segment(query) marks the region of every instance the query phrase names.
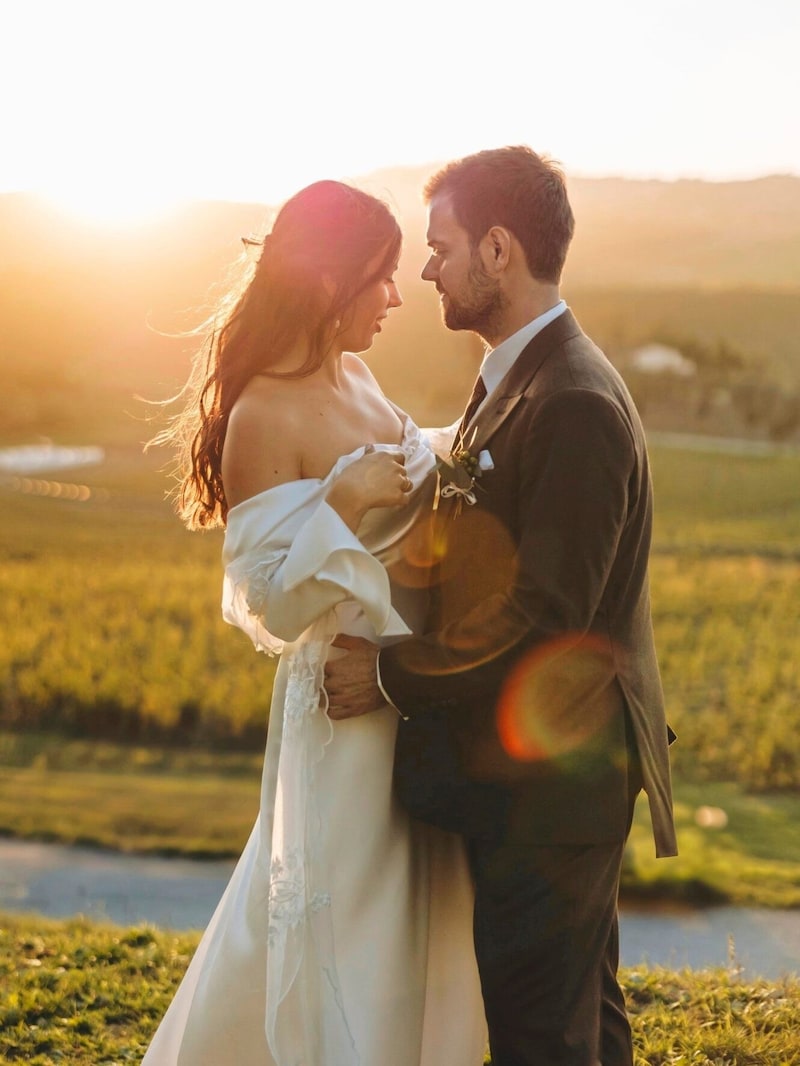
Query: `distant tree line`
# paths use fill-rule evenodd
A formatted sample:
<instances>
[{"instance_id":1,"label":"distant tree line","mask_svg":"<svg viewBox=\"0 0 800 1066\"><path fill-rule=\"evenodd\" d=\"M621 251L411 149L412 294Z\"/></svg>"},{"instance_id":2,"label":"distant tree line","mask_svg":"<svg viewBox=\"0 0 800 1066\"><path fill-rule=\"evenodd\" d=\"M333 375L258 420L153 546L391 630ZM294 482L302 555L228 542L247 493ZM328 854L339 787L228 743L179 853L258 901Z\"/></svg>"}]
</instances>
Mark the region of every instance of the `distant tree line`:
<instances>
[{"instance_id":1,"label":"distant tree line","mask_svg":"<svg viewBox=\"0 0 800 1066\"><path fill-rule=\"evenodd\" d=\"M674 350L695 367L691 375L678 374L668 367L655 371L638 367L635 356L639 348L621 353L616 360L645 418L656 406L663 411L672 409L679 418L680 412L689 413L698 421L711 425L719 421L720 412L726 410L733 415L744 431L766 436L776 442L788 440L800 431L800 391L781 385L772 374L766 361L723 338L708 341L663 331L652 336L652 342Z\"/></svg>"}]
</instances>

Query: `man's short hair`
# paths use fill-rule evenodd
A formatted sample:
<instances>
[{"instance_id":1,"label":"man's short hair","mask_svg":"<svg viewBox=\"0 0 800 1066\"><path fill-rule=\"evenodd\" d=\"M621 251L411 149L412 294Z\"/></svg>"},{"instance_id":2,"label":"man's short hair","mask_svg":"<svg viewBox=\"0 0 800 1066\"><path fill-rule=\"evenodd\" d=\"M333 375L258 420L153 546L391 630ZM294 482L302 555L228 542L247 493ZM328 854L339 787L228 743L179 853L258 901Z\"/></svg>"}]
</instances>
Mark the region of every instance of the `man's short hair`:
<instances>
[{"instance_id":1,"label":"man's short hair","mask_svg":"<svg viewBox=\"0 0 800 1066\"><path fill-rule=\"evenodd\" d=\"M451 199L457 221L468 233L473 249L495 224L508 229L521 244L531 275L541 281L559 283L574 228L574 217L569 203L564 175L558 164L545 156L540 156L527 146L509 146L482 151L449 163L429 179L423 192L427 204L436 196L446 195Z\"/></svg>"}]
</instances>

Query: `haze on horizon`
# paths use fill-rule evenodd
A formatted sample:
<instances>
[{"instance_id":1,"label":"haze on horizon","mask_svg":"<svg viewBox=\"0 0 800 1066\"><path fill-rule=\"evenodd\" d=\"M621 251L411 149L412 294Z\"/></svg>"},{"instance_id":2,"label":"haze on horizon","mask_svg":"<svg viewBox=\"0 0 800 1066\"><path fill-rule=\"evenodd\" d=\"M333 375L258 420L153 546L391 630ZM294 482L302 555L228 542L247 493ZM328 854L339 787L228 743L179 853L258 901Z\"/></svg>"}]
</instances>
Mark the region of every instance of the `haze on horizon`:
<instances>
[{"instance_id":1,"label":"haze on horizon","mask_svg":"<svg viewBox=\"0 0 800 1066\"><path fill-rule=\"evenodd\" d=\"M800 171L795 101L800 100L800 5L794 0L761 0L756 20L746 0L675 0L669 5L632 4L629 0L569 0L529 14L514 0L496 0L489 10L472 0L375 5L359 0L333 5L278 5L272 0L230 0L218 10L183 0L70 0L20 0L3 5L0 30L5 47L0 73L2 97L0 191L33 190L100 219L135 218L175 200L206 198L275 203L318 177L356 177L387 167L432 164L487 147L524 142L559 159L569 175L673 179L737 180Z\"/></svg>"}]
</instances>

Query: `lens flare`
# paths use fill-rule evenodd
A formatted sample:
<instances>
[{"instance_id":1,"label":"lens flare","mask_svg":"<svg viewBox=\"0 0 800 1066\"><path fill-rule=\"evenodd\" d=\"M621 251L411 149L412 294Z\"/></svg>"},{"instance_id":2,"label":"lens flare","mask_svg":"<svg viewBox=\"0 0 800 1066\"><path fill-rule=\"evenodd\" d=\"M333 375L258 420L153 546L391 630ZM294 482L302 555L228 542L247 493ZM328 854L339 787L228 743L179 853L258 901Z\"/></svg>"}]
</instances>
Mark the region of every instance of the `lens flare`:
<instances>
[{"instance_id":1,"label":"lens flare","mask_svg":"<svg viewBox=\"0 0 800 1066\"><path fill-rule=\"evenodd\" d=\"M520 662L504 687L497 709L498 735L507 754L515 760L530 762L553 759L587 746L606 729L612 716L620 711L622 701L609 644L601 638L566 635L539 647Z\"/></svg>"},{"instance_id":2,"label":"lens flare","mask_svg":"<svg viewBox=\"0 0 800 1066\"><path fill-rule=\"evenodd\" d=\"M447 550L447 529L432 515L418 522L404 539L401 546L402 556L399 570L392 569L392 579L413 588L428 587L432 584L433 571L441 562Z\"/></svg>"}]
</instances>

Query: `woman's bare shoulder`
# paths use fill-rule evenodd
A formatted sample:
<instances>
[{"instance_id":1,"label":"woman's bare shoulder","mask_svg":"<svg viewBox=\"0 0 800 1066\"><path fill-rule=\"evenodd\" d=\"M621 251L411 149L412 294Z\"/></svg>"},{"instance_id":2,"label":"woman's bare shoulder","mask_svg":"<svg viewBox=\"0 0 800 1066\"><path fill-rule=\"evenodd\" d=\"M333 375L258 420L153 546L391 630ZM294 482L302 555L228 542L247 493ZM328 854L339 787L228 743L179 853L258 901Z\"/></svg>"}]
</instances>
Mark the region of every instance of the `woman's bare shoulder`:
<instances>
[{"instance_id":1,"label":"woman's bare shoulder","mask_svg":"<svg viewBox=\"0 0 800 1066\"><path fill-rule=\"evenodd\" d=\"M295 419L296 399L293 394L295 390L295 380L272 378L260 374L250 380L234 403L230 415L230 422L244 427L261 426L267 418L273 424L277 421L288 424Z\"/></svg>"},{"instance_id":2,"label":"woman's bare shoulder","mask_svg":"<svg viewBox=\"0 0 800 1066\"><path fill-rule=\"evenodd\" d=\"M345 370L353 377L365 382L372 384L377 390L381 391L376 378L369 367L366 362L357 355L352 353L343 353L342 359Z\"/></svg>"},{"instance_id":3,"label":"woman's bare shoulder","mask_svg":"<svg viewBox=\"0 0 800 1066\"><path fill-rule=\"evenodd\" d=\"M278 484L299 479L300 475L303 418L302 413L292 401L292 390L285 387L286 383L275 379L255 378L245 389L233 405L227 426L222 463L222 472L226 498L229 507Z\"/></svg>"},{"instance_id":4,"label":"woman's bare shoulder","mask_svg":"<svg viewBox=\"0 0 800 1066\"><path fill-rule=\"evenodd\" d=\"M304 424L304 407L292 382L259 377L249 383L235 402L229 416L228 433L235 441L239 438L253 444L268 442L273 446L285 442L290 445Z\"/></svg>"}]
</instances>

